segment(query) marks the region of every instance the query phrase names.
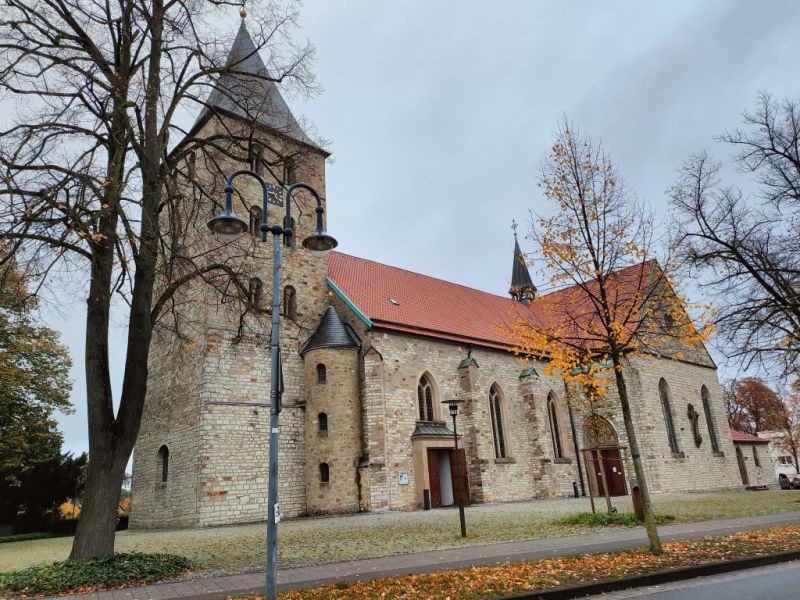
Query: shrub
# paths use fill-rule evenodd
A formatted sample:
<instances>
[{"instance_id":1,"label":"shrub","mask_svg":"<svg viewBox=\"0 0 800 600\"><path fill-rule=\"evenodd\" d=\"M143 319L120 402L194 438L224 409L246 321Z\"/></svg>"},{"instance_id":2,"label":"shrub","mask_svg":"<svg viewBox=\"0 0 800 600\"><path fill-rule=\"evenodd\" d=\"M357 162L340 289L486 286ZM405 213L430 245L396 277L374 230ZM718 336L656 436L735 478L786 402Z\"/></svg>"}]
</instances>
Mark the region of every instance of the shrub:
<instances>
[{"instance_id":1,"label":"shrub","mask_svg":"<svg viewBox=\"0 0 800 600\"><path fill-rule=\"evenodd\" d=\"M580 512L557 519L555 523L561 525L586 526L636 526L640 524L633 513L602 513ZM656 515L656 523L660 525L666 524L675 520L675 517L670 515Z\"/></svg>"},{"instance_id":2,"label":"shrub","mask_svg":"<svg viewBox=\"0 0 800 600\"><path fill-rule=\"evenodd\" d=\"M0 543L4 543L25 541L50 538L57 537L53 534L48 532L37 532L31 533L5 536L0 537Z\"/></svg>"},{"instance_id":3,"label":"shrub","mask_svg":"<svg viewBox=\"0 0 800 600\"><path fill-rule=\"evenodd\" d=\"M87 591L93 589L104 589L127 585L148 583L179 575L198 567L192 560L183 557L169 554L121 553L113 556L81 561L64 561L32 567L23 570L4 573L0 573L0 592L31 595L40 594L56 594L73 590Z\"/></svg>"},{"instance_id":4,"label":"shrub","mask_svg":"<svg viewBox=\"0 0 800 600\"><path fill-rule=\"evenodd\" d=\"M74 535L76 530L79 519L64 519L55 521L50 525L49 529L51 533L59 536Z\"/></svg>"}]
</instances>

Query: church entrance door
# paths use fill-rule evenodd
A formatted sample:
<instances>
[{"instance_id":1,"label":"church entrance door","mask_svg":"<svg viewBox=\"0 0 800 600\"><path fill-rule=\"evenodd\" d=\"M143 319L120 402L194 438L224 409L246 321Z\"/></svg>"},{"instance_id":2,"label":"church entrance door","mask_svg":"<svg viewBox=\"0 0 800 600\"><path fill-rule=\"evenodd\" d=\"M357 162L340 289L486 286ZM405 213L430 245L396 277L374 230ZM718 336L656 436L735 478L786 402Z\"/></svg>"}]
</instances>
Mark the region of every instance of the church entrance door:
<instances>
[{"instance_id":1,"label":"church entrance door","mask_svg":"<svg viewBox=\"0 0 800 600\"><path fill-rule=\"evenodd\" d=\"M605 471L605 479L609 489L608 490L610 496L622 496L626 495L625 484L622 466L621 454L619 448L605 448L596 450L593 454L594 469L596 480L596 489L602 494L603 487L602 476L602 472ZM602 456L602 471L601 466L600 456Z\"/></svg>"},{"instance_id":2,"label":"church entrance door","mask_svg":"<svg viewBox=\"0 0 800 600\"><path fill-rule=\"evenodd\" d=\"M594 492L599 496L604 496L604 491L603 477L607 486L609 496L623 496L627 494L625 480L623 463L617 434L607 419L595 414L587 416L584 422L584 449L589 456L587 460L587 470L592 469L594 477L590 484Z\"/></svg>"},{"instance_id":3,"label":"church entrance door","mask_svg":"<svg viewBox=\"0 0 800 600\"><path fill-rule=\"evenodd\" d=\"M428 448L427 453L428 470L430 490L431 508L436 508L454 505L454 475L451 469L451 463L450 450Z\"/></svg>"}]
</instances>

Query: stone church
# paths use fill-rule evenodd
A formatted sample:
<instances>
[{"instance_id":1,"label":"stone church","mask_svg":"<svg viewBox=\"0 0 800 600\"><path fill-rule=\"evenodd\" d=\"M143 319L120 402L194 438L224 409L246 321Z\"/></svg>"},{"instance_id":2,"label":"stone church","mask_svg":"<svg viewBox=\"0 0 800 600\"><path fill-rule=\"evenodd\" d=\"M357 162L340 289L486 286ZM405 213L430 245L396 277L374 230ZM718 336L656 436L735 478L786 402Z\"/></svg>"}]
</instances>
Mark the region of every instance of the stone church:
<instances>
[{"instance_id":1,"label":"stone church","mask_svg":"<svg viewBox=\"0 0 800 600\"><path fill-rule=\"evenodd\" d=\"M537 294L517 243L508 252L512 267L510 297L500 296L336 251L321 259L289 239L283 249L281 280L281 345L284 389L280 433L279 501L283 516L434 508L453 504L459 492L469 504L572 496L577 490L598 494L605 485L613 496L630 492L632 470L621 416L613 416L589 431L586 416L570 408L563 379L544 375L544 364L518 361L500 327L514 315L523 314ZM165 330L155 331L143 423L134 453L131 527L198 527L262 521L266 515L270 371L268 318L250 315L251 333L241 335L241 316L210 292L188 291L178 310L194 328L191 344ZM652 492L723 489L735 486L739 479L715 365L703 347L686 352L680 360L666 357L632 359L625 368L633 414ZM227 91L239 89L239 104L214 89L191 135L213 136L255 125L257 153L252 168L279 187L303 180L319 191L328 212L343 199L325 197L326 154L304 133L274 84L223 76L217 83ZM272 271L271 244L257 244L260 203L235 209L251 217L252 236L228 245L242 249L242 261L252 275L248 289L257 297ZM243 73L263 72L265 67L243 22L229 55ZM454 428L443 400L463 400L457 416L458 443L466 459L466 487L455 486ZM301 240L315 230L312 198L298 195L294 239ZM190 156L191 170L213 190L221 190L226 175L246 165L230 161L227 172L206 170ZM218 208L210 207L197 228L199 240L212 240L204 222ZM266 170L259 168L263 152L282 158ZM241 108L247 102L267 109L257 113ZM278 197L275 212L284 215Z\"/></svg>"}]
</instances>

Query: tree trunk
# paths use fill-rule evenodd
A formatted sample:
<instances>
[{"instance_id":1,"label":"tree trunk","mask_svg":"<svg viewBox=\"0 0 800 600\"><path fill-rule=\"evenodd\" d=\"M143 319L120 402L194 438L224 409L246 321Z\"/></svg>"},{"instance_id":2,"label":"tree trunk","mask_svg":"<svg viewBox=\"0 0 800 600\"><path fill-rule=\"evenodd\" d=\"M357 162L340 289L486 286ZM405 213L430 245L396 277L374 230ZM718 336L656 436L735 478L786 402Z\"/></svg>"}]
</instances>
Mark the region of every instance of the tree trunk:
<instances>
[{"instance_id":1,"label":"tree trunk","mask_svg":"<svg viewBox=\"0 0 800 600\"><path fill-rule=\"evenodd\" d=\"M650 551L654 554L659 554L663 552L652 507L645 475L644 466L642 461L634 427L628 397L627 390L621 363L618 359L613 359L615 369L616 381L627 437L643 507L645 526L649 542Z\"/></svg>"},{"instance_id":2,"label":"tree trunk","mask_svg":"<svg viewBox=\"0 0 800 600\"><path fill-rule=\"evenodd\" d=\"M84 496L79 520L69 560L113 555L114 550L117 510L127 461L127 457L117 453L106 455L95 453L95 459L89 459Z\"/></svg>"}]
</instances>

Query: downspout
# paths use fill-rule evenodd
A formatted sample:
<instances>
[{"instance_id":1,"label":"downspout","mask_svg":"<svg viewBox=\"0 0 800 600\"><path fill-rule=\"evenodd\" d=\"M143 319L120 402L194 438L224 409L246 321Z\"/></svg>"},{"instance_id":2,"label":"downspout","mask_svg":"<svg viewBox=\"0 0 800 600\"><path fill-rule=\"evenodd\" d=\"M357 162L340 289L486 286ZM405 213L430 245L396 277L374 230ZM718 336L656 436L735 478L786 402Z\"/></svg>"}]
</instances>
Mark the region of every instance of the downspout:
<instances>
[{"instance_id":1,"label":"downspout","mask_svg":"<svg viewBox=\"0 0 800 600\"><path fill-rule=\"evenodd\" d=\"M565 395L567 402L568 412L570 423L573 441L574 450L576 458L577 465L581 490L581 495L585 497L586 493L584 482L584 478L580 453L577 439L572 408L570 398L568 385L566 381L564 383L565 391Z\"/></svg>"}]
</instances>

